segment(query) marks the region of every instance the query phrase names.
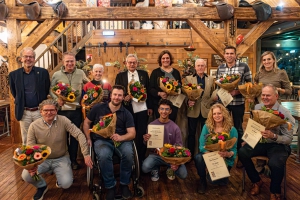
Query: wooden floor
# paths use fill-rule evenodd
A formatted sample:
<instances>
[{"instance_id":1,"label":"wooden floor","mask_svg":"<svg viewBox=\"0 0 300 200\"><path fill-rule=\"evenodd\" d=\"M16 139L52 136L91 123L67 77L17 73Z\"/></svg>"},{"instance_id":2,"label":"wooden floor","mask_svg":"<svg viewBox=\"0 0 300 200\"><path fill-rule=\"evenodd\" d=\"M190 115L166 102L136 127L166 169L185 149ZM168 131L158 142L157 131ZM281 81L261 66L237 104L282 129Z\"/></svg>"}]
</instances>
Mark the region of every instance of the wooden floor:
<instances>
[{"instance_id":1,"label":"wooden floor","mask_svg":"<svg viewBox=\"0 0 300 200\"><path fill-rule=\"evenodd\" d=\"M230 183L226 186L215 186L209 185L207 193L204 195L199 195L196 191L199 180L193 161L186 165L188 170L188 176L184 181L177 178L173 181L168 180L165 174L165 169L161 170L160 175L160 179L156 182L152 182L149 175L142 175L140 178L140 185L145 189L145 195L141 198L134 198L132 199L163 200L174 200L178 199L183 200L206 199L223 200L234 200L255 199L260 200L269 199L269 186L270 180L262 176L264 183L261 194L256 197L252 197L248 192L251 184L248 178L246 180L246 191L242 193L242 170L234 167L231 171ZM36 191L34 187L22 181L21 176L22 169L14 164L12 161L13 152L17 145L11 145L9 137L0 138L0 200L15 200L13 199L27 200L32 198ZM68 190L59 189L55 187L56 178L55 175L44 175L49 188L48 192L45 194L44 199L63 200L92 199L92 195L87 186L86 175L86 170L82 160L81 163L82 168L74 172L74 184ZM287 163L287 199L292 200L299 199L300 193L300 164L295 163L295 156L290 156Z\"/></svg>"}]
</instances>

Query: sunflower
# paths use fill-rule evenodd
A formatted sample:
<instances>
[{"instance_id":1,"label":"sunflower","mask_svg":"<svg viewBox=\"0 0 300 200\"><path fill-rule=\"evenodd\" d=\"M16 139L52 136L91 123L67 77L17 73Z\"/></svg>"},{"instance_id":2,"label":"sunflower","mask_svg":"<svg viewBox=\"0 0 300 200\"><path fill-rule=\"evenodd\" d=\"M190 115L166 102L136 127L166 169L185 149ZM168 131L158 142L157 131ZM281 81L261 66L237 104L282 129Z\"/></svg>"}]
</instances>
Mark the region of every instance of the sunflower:
<instances>
[{"instance_id":1,"label":"sunflower","mask_svg":"<svg viewBox=\"0 0 300 200\"><path fill-rule=\"evenodd\" d=\"M34 159L36 160L40 160L42 158L42 154L38 152L37 151L34 155Z\"/></svg>"},{"instance_id":2,"label":"sunflower","mask_svg":"<svg viewBox=\"0 0 300 200\"><path fill-rule=\"evenodd\" d=\"M61 90L59 89L58 89L54 92L59 95L61 94Z\"/></svg>"},{"instance_id":3,"label":"sunflower","mask_svg":"<svg viewBox=\"0 0 300 200\"><path fill-rule=\"evenodd\" d=\"M192 87L190 87L186 89L191 90L192 90Z\"/></svg>"},{"instance_id":4,"label":"sunflower","mask_svg":"<svg viewBox=\"0 0 300 200\"><path fill-rule=\"evenodd\" d=\"M42 151L41 154L42 158L45 158L43 159L47 158L50 153L49 150L45 149L47 150Z\"/></svg>"},{"instance_id":5,"label":"sunflower","mask_svg":"<svg viewBox=\"0 0 300 200\"><path fill-rule=\"evenodd\" d=\"M167 143L165 144L164 145L165 148L169 148L173 146L172 145Z\"/></svg>"},{"instance_id":6,"label":"sunflower","mask_svg":"<svg viewBox=\"0 0 300 200\"><path fill-rule=\"evenodd\" d=\"M26 154L20 154L17 158L18 161L22 161L27 157Z\"/></svg>"},{"instance_id":7,"label":"sunflower","mask_svg":"<svg viewBox=\"0 0 300 200\"><path fill-rule=\"evenodd\" d=\"M69 93L69 95L67 96L67 100L71 102L74 102L76 98L74 93L73 92Z\"/></svg>"},{"instance_id":8,"label":"sunflower","mask_svg":"<svg viewBox=\"0 0 300 200\"><path fill-rule=\"evenodd\" d=\"M164 86L168 89L167 90L171 91L173 87L171 84L166 84L166 86Z\"/></svg>"},{"instance_id":9,"label":"sunflower","mask_svg":"<svg viewBox=\"0 0 300 200\"><path fill-rule=\"evenodd\" d=\"M86 93L83 97L83 100L87 100L88 99L88 95Z\"/></svg>"}]
</instances>

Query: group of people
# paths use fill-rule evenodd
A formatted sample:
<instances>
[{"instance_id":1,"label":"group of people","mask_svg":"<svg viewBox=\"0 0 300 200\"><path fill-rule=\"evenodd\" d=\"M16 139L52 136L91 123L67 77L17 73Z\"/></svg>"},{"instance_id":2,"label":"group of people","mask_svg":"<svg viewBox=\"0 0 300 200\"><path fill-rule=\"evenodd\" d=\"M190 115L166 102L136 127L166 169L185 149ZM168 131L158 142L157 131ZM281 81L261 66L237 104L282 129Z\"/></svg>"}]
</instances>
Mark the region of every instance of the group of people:
<instances>
[{"instance_id":1,"label":"group of people","mask_svg":"<svg viewBox=\"0 0 300 200\"><path fill-rule=\"evenodd\" d=\"M230 136L238 139L231 149L219 152L220 156L225 158L229 171L233 166L238 155L238 164L244 166L249 177L253 184L251 191L252 196L259 194L262 182L250 157L261 155L268 156L269 160L268 164L271 170L270 199L280 199L280 185L283 178L283 167L290 153L290 145L292 138L292 130L288 130L287 125L282 125L273 129L260 132L263 138L267 138L267 143L260 143L253 149L242 141L243 130L242 125L245 107L245 99L237 88L230 93L233 98L232 102L225 108L218 97L213 78L205 73L207 65L205 59L196 59L195 64L195 74L186 77L182 80L179 71L172 67L174 59L170 51L164 50L159 54L158 61L159 67L153 70L149 78L147 71L138 70L138 58L133 54L129 54L126 59L127 71L119 73L116 78L114 87L102 81L104 67L98 63L93 66L93 80L90 81L82 70L76 68L75 64L76 60L74 54L67 52L63 54L63 66L60 71L55 72L50 80L48 70L34 66L35 53L32 48L26 47L21 52L23 67L8 74L11 92L15 99L15 118L20 121L22 140L23 145L45 144L52 148L52 152L48 159L36 168L32 170L23 170L22 177L25 181L34 185L38 190L33 199L42 199L48 189L45 180L41 177L40 181L33 181L30 176L35 173L55 173L57 178L56 186L65 189L70 187L73 181L72 169L76 170L80 167L77 161L78 141L86 164L91 169L94 163L89 155L88 146L93 146L107 191L105 199L114 199L116 191L116 181L114 174L112 157L115 152L120 156L120 188L123 199L131 198L132 194L129 187L133 161L133 141L135 142L140 165L143 173L151 173L151 181L158 181L160 176L160 166L167 166L167 176L170 180L174 180L176 176L182 179L186 178L188 173L185 165L172 165L165 162L157 153L155 149L150 149L146 158L146 143L151 136L147 131L149 117L154 113L155 120L149 124L164 126L164 143L184 145L180 128L175 122L178 110L167 98L168 94L159 87L159 78L163 76L188 83L199 84L204 91L197 101L186 100L185 104L194 108L187 111L188 127L187 146L190 150L200 179L197 190L201 195L207 191L207 178L212 184L223 185L228 183L228 178L212 181L206 173L206 166L202 155L208 152L204 147L207 134L214 132L228 132ZM254 109L259 109L263 106L279 111L285 115L291 123L295 123L294 119L288 111L278 102L279 94L291 94L291 88L286 71L278 69L275 55L268 51L261 55L261 65L253 81L265 84L262 91L260 102ZM225 63L218 67L216 79L220 78L224 74L241 74L239 85L252 81L251 71L247 64L237 61L236 50L234 46L227 46L224 50ZM79 130L82 123L82 115L80 106L81 92L85 92L96 85L100 85L103 89L104 95L103 102L94 106L87 115L83 122L83 131ZM90 131L91 126L99 122L102 117L111 113L115 113L117 118L115 131L110 138L104 138ZM71 87L80 92L73 105L66 107L66 102L52 94L51 88L59 82L69 83ZM146 89L148 95L146 102L135 102L128 91L128 84L132 81L139 81ZM201 135L196 139L197 125L200 121ZM199 154L195 147L195 139L199 140ZM143 109L137 111L132 108L137 104ZM113 141L121 143L117 148ZM48 94L52 95L52 99L47 99Z\"/></svg>"}]
</instances>

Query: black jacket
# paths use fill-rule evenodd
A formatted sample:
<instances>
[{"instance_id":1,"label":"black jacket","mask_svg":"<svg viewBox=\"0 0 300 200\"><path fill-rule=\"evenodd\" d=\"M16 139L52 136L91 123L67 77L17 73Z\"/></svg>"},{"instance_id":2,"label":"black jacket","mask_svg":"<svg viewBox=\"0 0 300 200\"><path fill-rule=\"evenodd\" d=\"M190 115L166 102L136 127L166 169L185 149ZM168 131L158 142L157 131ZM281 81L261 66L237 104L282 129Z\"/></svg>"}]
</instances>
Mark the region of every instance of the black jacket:
<instances>
[{"instance_id":1,"label":"black jacket","mask_svg":"<svg viewBox=\"0 0 300 200\"><path fill-rule=\"evenodd\" d=\"M12 94L15 99L14 104L15 102L15 116L18 121L22 119L24 111L25 103L25 98L24 87L23 83L24 83L23 77L24 79L23 72L23 67L9 73L9 80L10 90ZM49 94L50 84L50 79L48 71L46 69L34 66L35 73L35 80L36 90L38 101L40 104L43 100L47 99L47 95Z\"/></svg>"}]
</instances>

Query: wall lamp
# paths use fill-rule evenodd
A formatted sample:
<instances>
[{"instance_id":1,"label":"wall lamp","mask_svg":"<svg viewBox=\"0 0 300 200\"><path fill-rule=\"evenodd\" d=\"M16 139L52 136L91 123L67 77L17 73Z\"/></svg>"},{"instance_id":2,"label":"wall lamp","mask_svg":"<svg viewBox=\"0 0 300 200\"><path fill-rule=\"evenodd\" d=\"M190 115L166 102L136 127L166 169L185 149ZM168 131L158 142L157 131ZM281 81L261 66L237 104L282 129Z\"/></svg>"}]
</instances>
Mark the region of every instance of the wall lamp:
<instances>
[{"instance_id":1,"label":"wall lamp","mask_svg":"<svg viewBox=\"0 0 300 200\"><path fill-rule=\"evenodd\" d=\"M102 34L104 36L114 36L115 34L115 32L113 31L103 31Z\"/></svg>"}]
</instances>

